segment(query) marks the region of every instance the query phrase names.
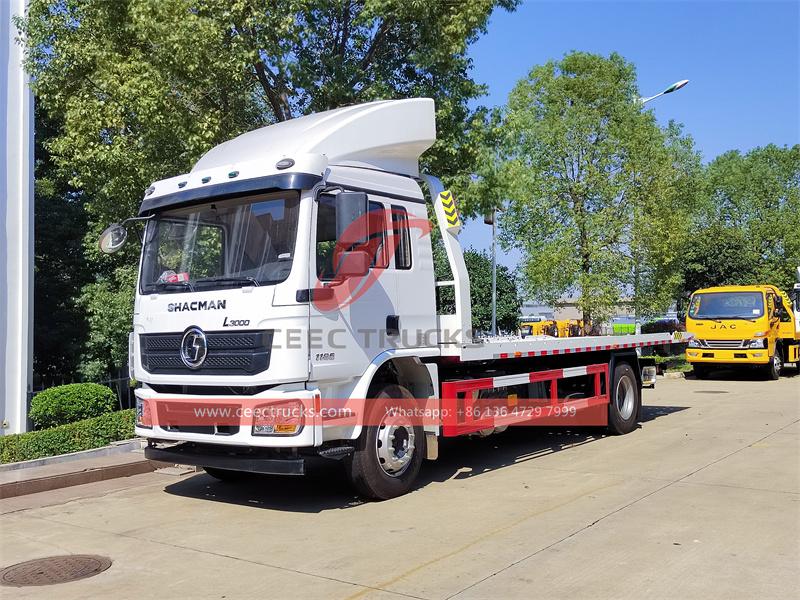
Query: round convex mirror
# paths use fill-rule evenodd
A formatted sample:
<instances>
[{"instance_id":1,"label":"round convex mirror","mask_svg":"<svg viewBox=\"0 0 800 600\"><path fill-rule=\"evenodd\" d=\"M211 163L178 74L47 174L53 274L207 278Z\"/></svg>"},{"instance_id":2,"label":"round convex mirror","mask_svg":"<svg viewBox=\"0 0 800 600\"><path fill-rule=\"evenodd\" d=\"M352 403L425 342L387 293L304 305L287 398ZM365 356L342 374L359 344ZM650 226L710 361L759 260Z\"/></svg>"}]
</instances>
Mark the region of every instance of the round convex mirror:
<instances>
[{"instance_id":1,"label":"round convex mirror","mask_svg":"<svg viewBox=\"0 0 800 600\"><path fill-rule=\"evenodd\" d=\"M124 226L115 223L106 228L101 235L99 239L99 245L100 249L103 253L110 254L114 253L120 249L124 244L127 238L127 230Z\"/></svg>"}]
</instances>

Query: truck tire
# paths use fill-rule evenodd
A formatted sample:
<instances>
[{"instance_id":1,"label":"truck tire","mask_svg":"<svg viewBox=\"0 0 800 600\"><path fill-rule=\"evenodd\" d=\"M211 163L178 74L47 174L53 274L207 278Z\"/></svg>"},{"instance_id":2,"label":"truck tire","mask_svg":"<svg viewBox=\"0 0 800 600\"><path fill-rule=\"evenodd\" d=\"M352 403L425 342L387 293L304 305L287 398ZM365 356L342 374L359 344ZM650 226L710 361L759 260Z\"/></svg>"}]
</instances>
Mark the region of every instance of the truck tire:
<instances>
[{"instance_id":1,"label":"truck tire","mask_svg":"<svg viewBox=\"0 0 800 600\"><path fill-rule=\"evenodd\" d=\"M779 380L782 368L782 351L780 347L776 347L775 351L769 362L764 369L765 377L769 380Z\"/></svg>"},{"instance_id":2,"label":"truck tire","mask_svg":"<svg viewBox=\"0 0 800 600\"><path fill-rule=\"evenodd\" d=\"M611 433L619 435L626 434L636 428L641 400L639 386L633 368L627 363L622 362L616 365L613 375L613 383L610 389L610 398L608 420L608 428Z\"/></svg>"},{"instance_id":3,"label":"truck tire","mask_svg":"<svg viewBox=\"0 0 800 600\"><path fill-rule=\"evenodd\" d=\"M695 364L693 367L693 374L696 379L704 379L708 377L710 370L708 366L699 364Z\"/></svg>"},{"instance_id":4,"label":"truck tire","mask_svg":"<svg viewBox=\"0 0 800 600\"><path fill-rule=\"evenodd\" d=\"M216 479L225 482L236 482L246 478L249 473L210 467L203 467L205 472Z\"/></svg>"},{"instance_id":5,"label":"truck tire","mask_svg":"<svg viewBox=\"0 0 800 600\"><path fill-rule=\"evenodd\" d=\"M359 494L371 499L384 500L400 496L410 491L418 475L425 452L425 436L422 424L414 424L410 418L402 415L387 415L385 400L402 398L413 400L413 395L404 387L392 384L386 386L377 394L376 398L385 402L374 402L371 410L367 399L368 420L357 443L356 450L344 463L349 480Z\"/></svg>"}]
</instances>

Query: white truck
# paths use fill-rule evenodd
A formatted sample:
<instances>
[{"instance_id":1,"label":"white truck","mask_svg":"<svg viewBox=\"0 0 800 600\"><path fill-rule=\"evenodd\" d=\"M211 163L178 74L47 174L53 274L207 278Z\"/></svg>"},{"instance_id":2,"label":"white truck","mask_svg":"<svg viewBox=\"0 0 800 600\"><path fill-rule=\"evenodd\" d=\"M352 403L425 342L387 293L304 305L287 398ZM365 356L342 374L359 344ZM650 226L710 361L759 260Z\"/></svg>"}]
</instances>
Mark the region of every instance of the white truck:
<instances>
[{"instance_id":1,"label":"white truck","mask_svg":"<svg viewBox=\"0 0 800 600\"><path fill-rule=\"evenodd\" d=\"M207 152L189 173L156 182L146 190L139 216L109 227L99 239L102 251L115 252L125 242L127 221L145 221L129 353L131 376L138 381L136 434L147 439L146 457L163 461L201 466L217 479L235 479L244 472L301 475L312 460L339 460L359 493L380 500L410 491L424 459L437 459L439 437L496 433L511 425L602 425L618 435L633 431L640 416L642 379L639 348L675 342L671 334L557 338L543 336L479 338L472 330L469 278L458 239L461 223L453 198L435 177L419 174L419 156L436 141L434 101L425 98L367 103L303 117L246 133ZM454 280L435 281L428 204L432 203ZM455 313L437 313L437 291L447 286L454 288ZM655 369L645 368L645 383L654 383Z\"/></svg>"}]
</instances>

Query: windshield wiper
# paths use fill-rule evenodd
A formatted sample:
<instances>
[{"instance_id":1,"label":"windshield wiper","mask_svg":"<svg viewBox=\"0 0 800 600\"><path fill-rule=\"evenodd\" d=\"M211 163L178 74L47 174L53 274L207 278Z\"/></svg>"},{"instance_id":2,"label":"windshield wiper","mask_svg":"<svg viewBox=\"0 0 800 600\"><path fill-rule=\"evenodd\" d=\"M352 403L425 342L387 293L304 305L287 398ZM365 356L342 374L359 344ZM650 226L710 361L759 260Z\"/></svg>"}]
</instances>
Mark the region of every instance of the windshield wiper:
<instances>
[{"instance_id":1,"label":"windshield wiper","mask_svg":"<svg viewBox=\"0 0 800 600\"><path fill-rule=\"evenodd\" d=\"M207 283L212 284L251 284L256 287L260 287L260 283L254 277L213 277L211 278L204 278L195 281L195 285Z\"/></svg>"},{"instance_id":2,"label":"windshield wiper","mask_svg":"<svg viewBox=\"0 0 800 600\"><path fill-rule=\"evenodd\" d=\"M717 323L721 323L723 319L724 320L746 320L755 323L756 319L751 318L742 316L723 316L719 317L715 316L705 316L701 317L692 317L699 320L711 320Z\"/></svg>"},{"instance_id":3,"label":"windshield wiper","mask_svg":"<svg viewBox=\"0 0 800 600\"><path fill-rule=\"evenodd\" d=\"M187 289L191 291L195 291L193 285L188 281L174 282L170 282L158 281L150 285L158 289L178 288Z\"/></svg>"}]
</instances>

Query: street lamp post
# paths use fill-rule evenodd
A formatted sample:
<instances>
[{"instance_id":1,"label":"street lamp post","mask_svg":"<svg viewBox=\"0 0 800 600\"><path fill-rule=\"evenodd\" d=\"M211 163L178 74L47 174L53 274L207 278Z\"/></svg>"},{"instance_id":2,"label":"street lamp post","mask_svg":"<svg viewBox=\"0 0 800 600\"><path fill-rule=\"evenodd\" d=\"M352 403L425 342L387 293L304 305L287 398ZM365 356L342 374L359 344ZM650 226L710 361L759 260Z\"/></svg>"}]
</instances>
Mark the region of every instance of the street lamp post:
<instances>
[{"instance_id":1,"label":"street lamp post","mask_svg":"<svg viewBox=\"0 0 800 600\"><path fill-rule=\"evenodd\" d=\"M661 92L653 96L647 97L640 97L638 100L639 104L643 105L650 101L662 96L676 91L684 87L690 82L687 78L683 80L677 81ZM634 316L637 328L636 332L638 335L640 326L638 318L638 312L637 308L639 285L639 269L638 258L634 257ZM634 223L635 225L636 213L634 208Z\"/></svg>"},{"instance_id":2,"label":"street lamp post","mask_svg":"<svg viewBox=\"0 0 800 600\"><path fill-rule=\"evenodd\" d=\"M678 90L682 88L689 83L689 79L685 79L674 83L663 91L653 96L647 97L639 97L639 103L643 105L648 102L657 98L663 95L671 93Z\"/></svg>"}]
</instances>

